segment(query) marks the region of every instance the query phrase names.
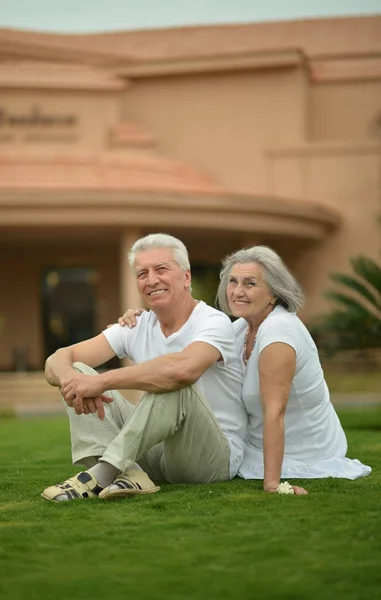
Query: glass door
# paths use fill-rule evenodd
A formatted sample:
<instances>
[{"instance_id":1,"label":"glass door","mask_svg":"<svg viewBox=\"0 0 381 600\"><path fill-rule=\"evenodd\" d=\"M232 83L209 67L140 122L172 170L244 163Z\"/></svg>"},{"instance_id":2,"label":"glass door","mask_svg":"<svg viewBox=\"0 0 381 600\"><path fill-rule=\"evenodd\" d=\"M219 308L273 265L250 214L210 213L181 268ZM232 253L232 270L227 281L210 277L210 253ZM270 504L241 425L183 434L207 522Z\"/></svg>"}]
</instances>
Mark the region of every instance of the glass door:
<instances>
[{"instance_id":1,"label":"glass door","mask_svg":"<svg viewBox=\"0 0 381 600\"><path fill-rule=\"evenodd\" d=\"M90 268L52 268L43 269L41 283L42 307L42 315L45 358L61 347L70 345L89 338L95 336L95 313L97 270Z\"/></svg>"}]
</instances>

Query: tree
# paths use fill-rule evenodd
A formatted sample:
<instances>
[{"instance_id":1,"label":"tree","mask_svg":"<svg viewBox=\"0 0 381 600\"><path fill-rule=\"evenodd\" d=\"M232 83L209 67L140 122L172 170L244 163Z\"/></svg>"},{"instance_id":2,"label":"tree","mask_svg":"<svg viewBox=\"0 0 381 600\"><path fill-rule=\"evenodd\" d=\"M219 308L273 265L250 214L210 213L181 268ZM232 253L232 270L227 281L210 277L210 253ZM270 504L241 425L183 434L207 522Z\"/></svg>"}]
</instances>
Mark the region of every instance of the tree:
<instances>
[{"instance_id":1,"label":"tree","mask_svg":"<svg viewBox=\"0 0 381 600\"><path fill-rule=\"evenodd\" d=\"M350 260L354 275L349 275L334 273L329 276L331 280L342 287L344 291L337 291L331 290L324 293L325 297L333 301L338 307L323 317L320 323L314 328L313 332L320 347L328 353L332 354L339 350L354 349L376 348L381 347L381 267L371 259L363 256L358 256Z\"/></svg>"}]
</instances>

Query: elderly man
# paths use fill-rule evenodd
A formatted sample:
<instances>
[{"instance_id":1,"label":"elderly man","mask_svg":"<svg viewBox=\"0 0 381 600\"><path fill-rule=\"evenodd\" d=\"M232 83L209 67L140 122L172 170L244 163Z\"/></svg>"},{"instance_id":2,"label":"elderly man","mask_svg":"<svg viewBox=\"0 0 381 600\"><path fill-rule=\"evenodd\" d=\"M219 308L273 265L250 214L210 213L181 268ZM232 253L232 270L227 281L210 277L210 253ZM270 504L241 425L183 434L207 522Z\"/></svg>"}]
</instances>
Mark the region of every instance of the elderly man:
<instances>
[{"instance_id":1,"label":"elderly man","mask_svg":"<svg viewBox=\"0 0 381 600\"><path fill-rule=\"evenodd\" d=\"M150 311L142 315L136 327L131 329L115 325L94 338L57 351L46 361L46 378L49 383L60 388L69 413L72 446L73 464L84 464L87 469L64 482L44 489L43 497L56 502L93 497L108 499L157 492L160 488L152 482L163 481L174 483L202 483L226 480L235 476L242 458L247 417L241 398L242 370L236 346L235 335L228 316L192 298L190 268L187 250L181 240L165 234L151 234L137 241L129 252L129 262L135 273L138 289L143 301ZM116 355L132 359L136 364L99 374L91 368L102 364ZM146 392L135 408L114 389L139 389Z\"/></svg>"}]
</instances>

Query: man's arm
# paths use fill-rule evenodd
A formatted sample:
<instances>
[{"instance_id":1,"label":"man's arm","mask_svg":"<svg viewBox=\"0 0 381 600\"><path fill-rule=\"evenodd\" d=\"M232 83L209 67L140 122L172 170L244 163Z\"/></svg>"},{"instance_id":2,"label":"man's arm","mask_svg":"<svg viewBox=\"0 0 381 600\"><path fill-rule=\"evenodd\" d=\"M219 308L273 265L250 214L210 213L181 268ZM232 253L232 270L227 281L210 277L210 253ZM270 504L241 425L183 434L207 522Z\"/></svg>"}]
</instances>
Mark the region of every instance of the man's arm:
<instances>
[{"instance_id":1,"label":"man's arm","mask_svg":"<svg viewBox=\"0 0 381 600\"><path fill-rule=\"evenodd\" d=\"M180 352L168 354L133 366L106 372L100 377L104 380L105 391L119 387L130 389L135 389L157 393L181 389L195 383L208 368L222 358L218 349L208 343L199 341L192 343Z\"/></svg>"},{"instance_id":2,"label":"man's arm","mask_svg":"<svg viewBox=\"0 0 381 600\"><path fill-rule=\"evenodd\" d=\"M62 391L65 398L74 398L74 406L78 415L83 413L83 398L98 396L109 390L116 389L135 389L149 392L160 393L184 388L196 382L206 370L221 358L219 350L209 343L203 342L193 342L182 351L161 356L143 363L106 372L95 378L84 375L77 374L64 383Z\"/></svg>"},{"instance_id":3,"label":"man's arm","mask_svg":"<svg viewBox=\"0 0 381 600\"><path fill-rule=\"evenodd\" d=\"M92 367L95 367L106 362L116 355L112 349L105 336L101 334L93 338L58 350L47 359L45 365L45 375L48 383L53 386L61 387L63 382L77 373L71 365L75 362L82 362Z\"/></svg>"}]
</instances>

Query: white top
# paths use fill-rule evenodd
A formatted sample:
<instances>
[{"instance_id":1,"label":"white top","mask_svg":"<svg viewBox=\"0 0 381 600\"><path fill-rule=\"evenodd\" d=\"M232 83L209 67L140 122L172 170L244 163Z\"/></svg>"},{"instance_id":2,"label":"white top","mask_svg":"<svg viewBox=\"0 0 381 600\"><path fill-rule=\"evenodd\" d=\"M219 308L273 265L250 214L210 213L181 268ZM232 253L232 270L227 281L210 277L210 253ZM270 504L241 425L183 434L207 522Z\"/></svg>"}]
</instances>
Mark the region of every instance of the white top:
<instances>
[{"instance_id":1,"label":"white top","mask_svg":"<svg viewBox=\"0 0 381 600\"><path fill-rule=\"evenodd\" d=\"M329 391L325 381L316 346L309 332L295 313L290 313L278 305L268 316L258 329L256 342L246 368L243 389L243 400L249 416L249 421L244 459L239 471L240 476L247 479L263 479L263 418L259 390L258 357L264 348L274 342L283 342L292 347L296 354L296 371L293 379L285 415L285 446L281 478L306 478L339 477L353 479L370 473L371 469L358 461L345 458L347 447L346 437L334 408L330 400ZM246 321L242 318L233 323L242 358L244 338L248 326Z\"/></svg>"},{"instance_id":2,"label":"white top","mask_svg":"<svg viewBox=\"0 0 381 600\"><path fill-rule=\"evenodd\" d=\"M205 342L217 348L221 354L223 360L217 362L204 372L195 385L203 396L207 399L216 418L229 443L230 449L230 477L235 476L243 457L245 432L247 427L247 415L241 398L243 371L237 348L235 334L229 318L221 312L202 302L198 302L187 322L175 333L167 337L163 333L158 320L154 312L144 312L137 320L136 326L131 329L117 325L107 329L103 332L112 348L119 358L128 357L136 363L140 363L170 353L182 351L185 347L194 342Z\"/></svg>"}]
</instances>

